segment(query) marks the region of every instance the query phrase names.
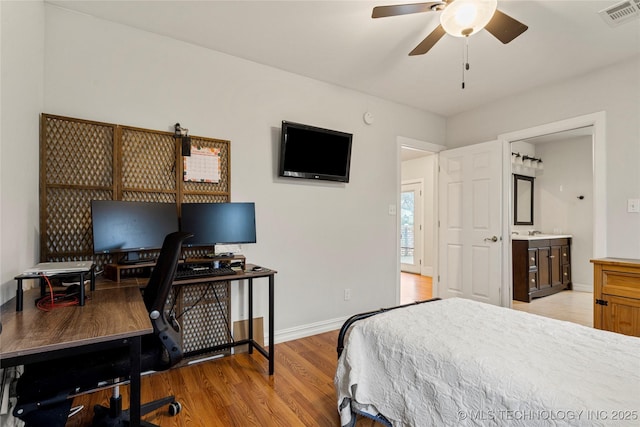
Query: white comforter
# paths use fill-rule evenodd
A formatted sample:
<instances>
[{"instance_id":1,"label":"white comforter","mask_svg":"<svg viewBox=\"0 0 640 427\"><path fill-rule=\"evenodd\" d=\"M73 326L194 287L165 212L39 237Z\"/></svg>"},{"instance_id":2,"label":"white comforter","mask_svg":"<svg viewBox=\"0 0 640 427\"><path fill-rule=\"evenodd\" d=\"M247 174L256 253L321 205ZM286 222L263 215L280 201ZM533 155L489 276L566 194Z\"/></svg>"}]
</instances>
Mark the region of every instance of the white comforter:
<instances>
[{"instance_id":1,"label":"white comforter","mask_svg":"<svg viewBox=\"0 0 640 427\"><path fill-rule=\"evenodd\" d=\"M640 339L459 298L452 298L389 311L355 323L351 329L337 367L335 383L342 426L353 425L352 409L375 415L380 413L395 426L565 426L640 426Z\"/></svg>"}]
</instances>

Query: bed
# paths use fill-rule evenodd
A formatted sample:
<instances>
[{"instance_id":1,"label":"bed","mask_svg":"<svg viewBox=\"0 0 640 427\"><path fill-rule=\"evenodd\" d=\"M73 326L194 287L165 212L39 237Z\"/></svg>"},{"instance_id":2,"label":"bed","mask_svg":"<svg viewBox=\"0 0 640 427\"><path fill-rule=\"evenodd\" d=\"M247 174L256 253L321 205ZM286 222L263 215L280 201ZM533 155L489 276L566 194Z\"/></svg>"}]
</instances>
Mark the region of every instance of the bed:
<instances>
[{"instance_id":1,"label":"bed","mask_svg":"<svg viewBox=\"0 0 640 427\"><path fill-rule=\"evenodd\" d=\"M597 426L640 426L640 339L461 298L449 298L359 314L345 322L338 338L338 364L335 377L338 409L342 426L355 426L358 413L388 426Z\"/></svg>"}]
</instances>

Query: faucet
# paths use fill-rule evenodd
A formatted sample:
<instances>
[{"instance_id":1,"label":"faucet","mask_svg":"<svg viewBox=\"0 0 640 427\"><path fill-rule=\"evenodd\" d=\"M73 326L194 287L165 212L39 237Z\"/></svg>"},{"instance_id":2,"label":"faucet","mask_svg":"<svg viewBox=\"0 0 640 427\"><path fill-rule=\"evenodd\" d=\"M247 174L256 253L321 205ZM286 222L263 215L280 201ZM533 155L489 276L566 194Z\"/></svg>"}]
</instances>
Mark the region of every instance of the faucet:
<instances>
[{"instance_id":1,"label":"faucet","mask_svg":"<svg viewBox=\"0 0 640 427\"><path fill-rule=\"evenodd\" d=\"M531 236L535 236L537 234L542 234L542 232L535 230L531 230L527 233Z\"/></svg>"}]
</instances>

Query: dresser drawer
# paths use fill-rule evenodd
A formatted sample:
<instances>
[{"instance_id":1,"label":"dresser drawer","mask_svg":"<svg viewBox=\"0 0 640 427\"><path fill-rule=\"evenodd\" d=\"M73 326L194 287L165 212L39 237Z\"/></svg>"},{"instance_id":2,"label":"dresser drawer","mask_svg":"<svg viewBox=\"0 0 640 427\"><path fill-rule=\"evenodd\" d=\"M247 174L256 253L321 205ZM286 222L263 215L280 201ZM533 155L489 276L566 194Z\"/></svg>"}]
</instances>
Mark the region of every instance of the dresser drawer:
<instances>
[{"instance_id":1,"label":"dresser drawer","mask_svg":"<svg viewBox=\"0 0 640 427\"><path fill-rule=\"evenodd\" d=\"M529 272L529 281L528 279L529 286L529 290L532 291L537 289L538 287L538 283L537 272Z\"/></svg>"},{"instance_id":2,"label":"dresser drawer","mask_svg":"<svg viewBox=\"0 0 640 427\"><path fill-rule=\"evenodd\" d=\"M571 283L571 269L570 265L563 265L562 268L562 276L561 278L562 284L566 284Z\"/></svg>"},{"instance_id":3,"label":"dresser drawer","mask_svg":"<svg viewBox=\"0 0 640 427\"><path fill-rule=\"evenodd\" d=\"M561 250L562 264L569 264L570 262L570 246L566 245L565 245L561 247Z\"/></svg>"},{"instance_id":4,"label":"dresser drawer","mask_svg":"<svg viewBox=\"0 0 640 427\"><path fill-rule=\"evenodd\" d=\"M594 302L593 311L595 328L640 337L640 260L635 259L611 258L591 259L594 266Z\"/></svg>"},{"instance_id":5,"label":"dresser drawer","mask_svg":"<svg viewBox=\"0 0 640 427\"><path fill-rule=\"evenodd\" d=\"M529 268L532 269L536 269L538 265L538 250L534 248L528 250L528 258Z\"/></svg>"},{"instance_id":6,"label":"dresser drawer","mask_svg":"<svg viewBox=\"0 0 640 427\"><path fill-rule=\"evenodd\" d=\"M613 271L611 270L603 270L602 275L602 294L613 295L623 297L640 299L640 272L636 271L623 271L623 269Z\"/></svg>"}]
</instances>

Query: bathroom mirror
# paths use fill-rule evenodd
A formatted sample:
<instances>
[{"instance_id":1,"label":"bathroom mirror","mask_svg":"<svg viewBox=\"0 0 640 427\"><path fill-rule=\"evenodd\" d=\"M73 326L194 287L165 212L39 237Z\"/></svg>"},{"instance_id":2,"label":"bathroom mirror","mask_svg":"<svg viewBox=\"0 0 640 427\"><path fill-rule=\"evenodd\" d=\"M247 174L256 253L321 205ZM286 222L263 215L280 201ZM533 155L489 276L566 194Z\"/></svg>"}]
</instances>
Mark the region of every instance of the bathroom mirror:
<instances>
[{"instance_id":1,"label":"bathroom mirror","mask_svg":"<svg viewBox=\"0 0 640 427\"><path fill-rule=\"evenodd\" d=\"M513 187L514 191L514 225L533 225L534 195L534 177L532 177L514 174L514 183Z\"/></svg>"}]
</instances>

